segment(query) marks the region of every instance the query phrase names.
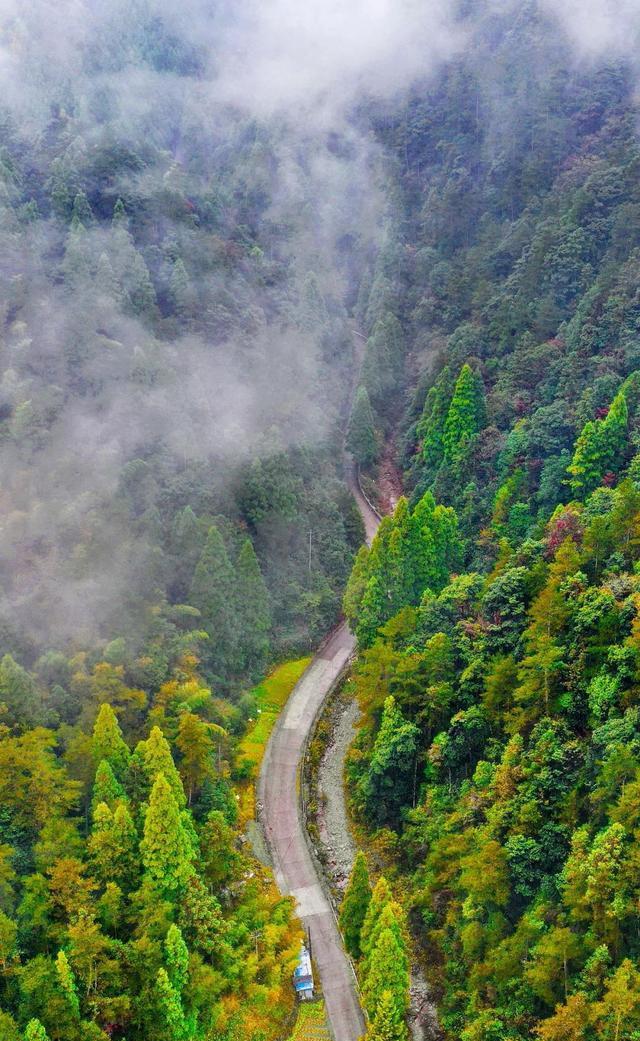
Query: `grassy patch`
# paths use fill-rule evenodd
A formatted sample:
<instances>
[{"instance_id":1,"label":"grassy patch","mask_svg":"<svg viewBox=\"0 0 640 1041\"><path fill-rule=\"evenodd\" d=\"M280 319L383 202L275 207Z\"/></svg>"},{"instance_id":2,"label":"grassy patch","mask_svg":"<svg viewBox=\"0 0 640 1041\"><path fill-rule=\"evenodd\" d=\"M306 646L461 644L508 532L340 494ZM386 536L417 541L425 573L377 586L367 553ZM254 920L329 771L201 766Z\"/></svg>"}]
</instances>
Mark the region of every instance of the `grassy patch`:
<instances>
[{"instance_id":1,"label":"grassy patch","mask_svg":"<svg viewBox=\"0 0 640 1041\"><path fill-rule=\"evenodd\" d=\"M309 1003L304 1003L300 1005L298 1016L291 1039L291 1041L329 1041L330 1035L325 1016L324 1001Z\"/></svg>"},{"instance_id":2,"label":"grassy patch","mask_svg":"<svg viewBox=\"0 0 640 1041\"><path fill-rule=\"evenodd\" d=\"M247 781L239 788L241 817L248 820L254 815L255 791L254 787L269 737L279 715L298 681L312 659L307 657L279 665L266 679L253 690L258 710L258 716L239 744L237 752L237 762L245 766Z\"/></svg>"}]
</instances>

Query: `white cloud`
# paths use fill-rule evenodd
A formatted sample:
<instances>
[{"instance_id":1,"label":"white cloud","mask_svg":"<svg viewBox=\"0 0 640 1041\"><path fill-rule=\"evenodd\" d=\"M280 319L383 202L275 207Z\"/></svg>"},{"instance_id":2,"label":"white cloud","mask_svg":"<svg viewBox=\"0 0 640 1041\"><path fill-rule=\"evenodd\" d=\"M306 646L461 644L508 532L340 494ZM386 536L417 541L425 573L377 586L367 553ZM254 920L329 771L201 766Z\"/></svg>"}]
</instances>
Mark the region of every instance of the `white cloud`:
<instances>
[{"instance_id":1,"label":"white cloud","mask_svg":"<svg viewBox=\"0 0 640 1041\"><path fill-rule=\"evenodd\" d=\"M640 0L543 0L544 5L552 15L558 19L582 57L599 59L608 56L637 58L640 51Z\"/></svg>"},{"instance_id":2,"label":"white cloud","mask_svg":"<svg viewBox=\"0 0 640 1041\"><path fill-rule=\"evenodd\" d=\"M309 0L303 4L297 0L250 0L236 12L221 59L219 87L227 99L264 114L290 109L326 111L328 115L349 105L361 93L387 97L426 73L462 43L450 19L451 4L444 0Z\"/></svg>"}]
</instances>

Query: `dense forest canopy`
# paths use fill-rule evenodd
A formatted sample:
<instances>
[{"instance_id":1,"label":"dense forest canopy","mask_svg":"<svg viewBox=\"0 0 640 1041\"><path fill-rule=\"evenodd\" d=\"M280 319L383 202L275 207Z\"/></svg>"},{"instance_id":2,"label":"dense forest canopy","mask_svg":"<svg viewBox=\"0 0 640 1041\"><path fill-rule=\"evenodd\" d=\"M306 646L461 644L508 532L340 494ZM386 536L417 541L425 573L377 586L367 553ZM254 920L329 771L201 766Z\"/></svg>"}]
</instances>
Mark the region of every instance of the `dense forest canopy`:
<instances>
[{"instance_id":1,"label":"dense forest canopy","mask_svg":"<svg viewBox=\"0 0 640 1041\"><path fill-rule=\"evenodd\" d=\"M413 89L401 107L370 110L378 139L392 162L391 182L400 214L379 253L360 312L368 339L361 394L352 418L352 444L367 467L393 431L407 495L382 525L371 549L359 552L344 601L360 646L354 682L366 715L347 768L353 808L371 843L371 863L381 877L373 891L359 864L344 905L345 934L359 962L375 1038L407 1038L408 950L423 963L437 1002L444 1037L474 1041L635 1039L640 1028L638 920L638 757L640 506L640 376L638 290L639 237L637 69L631 51L640 29L638 5L573 19L570 5L562 10L576 49L550 20L544 5L472 5L478 18L472 47L452 59L433 84ZM383 279L404 348L382 333L374 299ZM394 949L396 970L385 983L376 976L375 961Z\"/></svg>"},{"instance_id":2,"label":"dense forest canopy","mask_svg":"<svg viewBox=\"0 0 640 1041\"><path fill-rule=\"evenodd\" d=\"M640 14L635 3L486 0L333 3L71 2L0 2L0 980L0 1038L7 1041L270 1041L282 1035L292 1003L290 977L301 940L291 901L282 899L244 841L234 785L244 776L237 745L257 706L249 690L271 664L310 649L345 611L359 640L354 682L365 716L347 768L351 802L371 857L359 856L341 918L347 946L358 964L371 1041L405 1041L409 959L425 963L445 1037L464 1041L632 1039L640 1029L638 874L640 515L640 215L638 111ZM396 467L406 492L369 549L342 468L344 437L370 490Z\"/></svg>"}]
</instances>

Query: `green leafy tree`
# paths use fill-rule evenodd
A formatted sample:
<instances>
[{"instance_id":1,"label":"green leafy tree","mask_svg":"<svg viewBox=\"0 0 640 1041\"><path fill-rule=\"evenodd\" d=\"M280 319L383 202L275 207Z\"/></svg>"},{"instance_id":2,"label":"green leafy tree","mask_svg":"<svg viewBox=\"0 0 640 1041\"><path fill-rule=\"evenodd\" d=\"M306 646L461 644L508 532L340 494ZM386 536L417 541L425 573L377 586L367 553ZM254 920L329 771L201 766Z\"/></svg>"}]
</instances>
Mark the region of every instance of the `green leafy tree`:
<instances>
[{"instance_id":1,"label":"green leafy tree","mask_svg":"<svg viewBox=\"0 0 640 1041\"><path fill-rule=\"evenodd\" d=\"M159 774L154 783L145 817L143 838L140 844L140 851L147 879L156 890L170 899L175 899L182 892L193 872L194 849L190 838L184 826L178 803L169 784L163 775Z\"/></svg>"},{"instance_id":2,"label":"green leafy tree","mask_svg":"<svg viewBox=\"0 0 640 1041\"><path fill-rule=\"evenodd\" d=\"M378 456L378 445L375 428L375 421L368 393L365 386L359 386L354 401L350 416L346 443L349 451L360 466L369 467L375 462Z\"/></svg>"},{"instance_id":3,"label":"green leafy tree","mask_svg":"<svg viewBox=\"0 0 640 1041\"><path fill-rule=\"evenodd\" d=\"M347 950L353 958L357 959L361 956L360 937L371 898L371 889L366 859L364 854L360 849L356 855L349 882L340 909L340 925Z\"/></svg>"},{"instance_id":4,"label":"green leafy tree","mask_svg":"<svg viewBox=\"0 0 640 1041\"><path fill-rule=\"evenodd\" d=\"M443 438L444 457L449 464L458 465L466 458L473 440L485 424L485 412L484 389L480 378L466 362L462 368L456 383L444 427Z\"/></svg>"},{"instance_id":5,"label":"green leafy tree","mask_svg":"<svg viewBox=\"0 0 640 1041\"><path fill-rule=\"evenodd\" d=\"M237 645L238 623L236 604L236 576L218 529L213 525L209 530L206 543L196 568L190 594L190 601L201 613L203 625L209 636L209 643L205 651L205 659L212 672L223 675L237 663Z\"/></svg>"},{"instance_id":6,"label":"green leafy tree","mask_svg":"<svg viewBox=\"0 0 640 1041\"><path fill-rule=\"evenodd\" d=\"M414 780L417 767L416 757L417 753L418 727L405 720L393 697L389 696L385 701L382 719L366 772L360 784L360 791L367 815L378 827L394 823L401 808L412 801Z\"/></svg>"},{"instance_id":7,"label":"green leafy tree","mask_svg":"<svg viewBox=\"0 0 640 1041\"><path fill-rule=\"evenodd\" d=\"M399 941L395 932L388 928L381 931L370 956L370 968L363 985L363 994L364 1002L370 1017L375 1023L381 1010L383 995L387 992L391 992L393 1012L397 1018L404 1018L409 1007L409 988L410 984L408 958L403 944Z\"/></svg>"},{"instance_id":8,"label":"green leafy tree","mask_svg":"<svg viewBox=\"0 0 640 1041\"><path fill-rule=\"evenodd\" d=\"M570 476L570 486L573 492L584 496L597 487L608 472L617 470L620 466L627 448L628 408L625 394L621 391L614 399L607 415L604 419L597 419L586 423L575 445L573 458L568 469Z\"/></svg>"},{"instance_id":9,"label":"green leafy tree","mask_svg":"<svg viewBox=\"0 0 640 1041\"><path fill-rule=\"evenodd\" d=\"M80 1006L74 974L64 951L59 951L56 961L56 969L59 985L63 993L72 1015L76 1019L80 1019Z\"/></svg>"},{"instance_id":10,"label":"green leafy tree","mask_svg":"<svg viewBox=\"0 0 640 1041\"><path fill-rule=\"evenodd\" d=\"M421 443L421 457L428 470L429 475L434 475L444 459L444 434L445 424L451 403L454 387L452 376L449 368L445 366L433 387L428 392L421 418L417 424L416 435Z\"/></svg>"},{"instance_id":11,"label":"green leafy tree","mask_svg":"<svg viewBox=\"0 0 640 1041\"><path fill-rule=\"evenodd\" d=\"M125 742L116 716L110 704L105 702L100 707L93 731L92 747L94 762L99 765L103 760L108 763L116 780L120 781L124 778L129 764L130 754L128 747Z\"/></svg>"},{"instance_id":12,"label":"green leafy tree","mask_svg":"<svg viewBox=\"0 0 640 1041\"><path fill-rule=\"evenodd\" d=\"M102 759L99 764L96 772L92 795L92 808L95 812L95 807L101 803L106 803L112 810L118 801L125 798L125 792L123 787L116 778L112 768L108 760Z\"/></svg>"},{"instance_id":13,"label":"green leafy tree","mask_svg":"<svg viewBox=\"0 0 640 1041\"><path fill-rule=\"evenodd\" d=\"M236 566L236 597L239 632L238 640L243 660L243 667L253 676L260 676L265 668L270 650L269 635L271 623L270 598L251 539L245 539L239 553Z\"/></svg>"},{"instance_id":14,"label":"green leafy tree","mask_svg":"<svg viewBox=\"0 0 640 1041\"><path fill-rule=\"evenodd\" d=\"M370 1021L364 1041L407 1041L409 1036L405 1020L398 1006L397 998L391 989L385 989L380 996L374 1018Z\"/></svg>"},{"instance_id":15,"label":"green leafy tree","mask_svg":"<svg viewBox=\"0 0 640 1041\"><path fill-rule=\"evenodd\" d=\"M32 1019L27 1025L24 1036L24 1041L49 1041L48 1035L44 1027L40 1021L36 1019Z\"/></svg>"}]
</instances>

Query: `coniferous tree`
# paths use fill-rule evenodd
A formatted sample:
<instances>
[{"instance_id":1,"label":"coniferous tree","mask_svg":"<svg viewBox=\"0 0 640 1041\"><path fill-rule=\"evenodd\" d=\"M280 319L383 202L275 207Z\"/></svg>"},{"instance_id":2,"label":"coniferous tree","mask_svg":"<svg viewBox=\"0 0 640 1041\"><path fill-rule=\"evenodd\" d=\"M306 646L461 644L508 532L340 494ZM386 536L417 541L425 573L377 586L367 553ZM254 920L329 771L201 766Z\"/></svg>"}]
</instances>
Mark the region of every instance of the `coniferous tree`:
<instances>
[{"instance_id":1,"label":"coniferous tree","mask_svg":"<svg viewBox=\"0 0 640 1041\"><path fill-rule=\"evenodd\" d=\"M244 539L236 565L236 597L239 632L239 642L242 653L244 668L252 675L258 676L264 671L269 653L269 633L271 626L271 617L268 592L251 539Z\"/></svg>"},{"instance_id":2,"label":"coniferous tree","mask_svg":"<svg viewBox=\"0 0 640 1041\"><path fill-rule=\"evenodd\" d=\"M360 937L371 898L371 889L366 859L364 854L360 849L356 855L350 879L340 909L340 925L343 935L346 948L353 958L357 959L361 956Z\"/></svg>"},{"instance_id":3,"label":"coniferous tree","mask_svg":"<svg viewBox=\"0 0 640 1041\"><path fill-rule=\"evenodd\" d=\"M182 1004L179 993L172 984L165 969L159 968L155 988L156 1016L156 1026L158 1041L187 1041L188 1035L188 1029Z\"/></svg>"},{"instance_id":4,"label":"coniferous tree","mask_svg":"<svg viewBox=\"0 0 640 1041\"><path fill-rule=\"evenodd\" d=\"M170 982L177 992L181 994L187 982L188 977L189 953L178 925L172 924L165 939L165 949L167 972Z\"/></svg>"},{"instance_id":5,"label":"coniferous tree","mask_svg":"<svg viewBox=\"0 0 640 1041\"><path fill-rule=\"evenodd\" d=\"M454 386L449 367L445 367L434 385L428 392L422 414L417 426L416 435L421 442L421 453L422 459L427 467L430 476L434 476L444 457L444 429L453 394Z\"/></svg>"},{"instance_id":6,"label":"coniferous tree","mask_svg":"<svg viewBox=\"0 0 640 1041\"><path fill-rule=\"evenodd\" d=\"M171 899L175 899L184 888L194 871L193 862L195 852L183 822L178 803L169 784L160 773L154 782L145 816L143 838L140 844L140 851L147 878L155 890Z\"/></svg>"},{"instance_id":7,"label":"coniferous tree","mask_svg":"<svg viewBox=\"0 0 640 1041\"><path fill-rule=\"evenodd\" d=\"M367 467L371 465L376 461L378 454L378 444L375 429L374 417L366 387L361 385L358 388L350 416L346 443L349 450L360 466Z\"/></svg>"},{"instance_id":8,"label":"coniferous tree","mask_svg":"<svg viewBox=\"0 0 640 1041\"><path fill-rule=\"evenodd\" d=\"M367 815L379 826L393 823L402 807L411 801L416 765L418 730L416 725L405 720L394 699L391 695L385 701L381 724L373 748L368 767L360 783L360 792L363 799Z\"/></svg>"},{"instance_id":9,"label":"coniferous tree","mask_svg":"<svg viewBox=\"0 0 640 1041\"><path fill-rule=\"evenodd\" d=\"M83 191L76 194L73 204L71 223L74 225L80 224L87 228L93 223L94 218L92 210L86 195Z\"/></svg>"},{"instance_id":10,"label":"coniferous tree","mask_svg":"<svg viewBox=\"0 0 640 1041\"><path fill-rule=\"evenodd\" d=\"M181 601L186 599L203 546L204 539L199 522L191 507L188 505L174 516L171 531L171 548L174 561L172 591L176 599Z\"/></svg>"},{"instance_id":11,"label":"coniferous tree","mask_svg":"<svg viewBox=\"0 0 640 1041\"><path fill-rule=\"evenodd\" d=\"M223 675L237 663L237 621L235 575L220 533L216 527L211 526L206 543L196 568L191 588L190 601L201 613L203 625L209 636L209 642L203 654L212 672Z\"/></svg>"},{"instance_id":12,"label":"coniferous tree","mask_svg":"<svg viewBox=\"0 0 640 1041\"><path fill-rule=\"evenodd\" d=\"M369 953L370 947L370 939L384 908L392 899L391 889L386 878L382 875L374 886L361 931L360 938L361 953L366 957Z\"/></svg>"},{"instance_id":13,"label":"coniferous tree","mask_svg":"<svg viewBox=\"0 0 640 1041\"><path fill-rule=\"evenodd\" d=\"M485 412L484 389L480 378L466 362L462 368L456 383L444 427L443 436L444 459L454 465L458 465L466 458L472 441L482 428L485 421Z\"/></svg>"},{"instance_id":14,"label":"coniferous tree","mask_svg":"<svg viewBox=\"0 0 640 1041\"><path fill-rule=\"evenodd\" d=\"M102 759L99 764L96 774L92 792L92 806L93 812L99 803L106 803L113 811L117 802L125 797L125 792L123 787L114 775L113 770L108 760Z\"/></svg>"},{"instance_id":15,"label":"coniferous tree","mask_svg":"<svg viewBox=\"0 0 640 1041\"><path fill-rule=\"evenodd\" d=\"M169 285L169 291L174 310L178 316L185 318L192 306L193 298L193 294L188 274L182 258L178 257L175 261L172 268Z\"/></svg>"},{"instance_id":16,"label":"coniferous tree","mask_svg":"<svg viewBox=\"0 0 640 1041\"><path fill-rule=\"evenodd\" d=\"M381 995L376 1008L375 1017L371 1020L364 1041L407 1041L409 1035L404 1017L398 1007L397 1001L392 990L385 989Z\"/></svg>"},{"instance_id":17,"label":"coniferous tree","mask_svg":"<svg viewBox=\"0 0 640 1041\"><path fill-rule=\"evenodd\" d=\"M187 804L183 785L168 742L161 730L158 726L154 726L147 740L140 742L136 749L135 755L142 765L150 787L161 773L170 787L179 807L182 808Z\"/></svg>"},{"instance_id":18,"label":"coniferous tree","mask_svg":"<svg viewBox=\"0 0 640 1041\"><path fill-rule=\"evenodd\" d=\"M383 995L386 991L390 991L393 999L393 1009L397 1017L404 1017L409 1007L409 990L410 984L408 960L404 944L398 940L397 934L392 929L386 928L381 931L371 952L369 969L363 987L363 996L366 1008L374 1023L379 1013Z\"/></svg>"},{"instance_id":19,"label":"coniferous tree","mask_svg":"<svg viewBox=\"0 0 640 1041\"><path fill-rule=\"evenodd\" d=\"M614 398L606 418L587 422L576 443L571 464L568 468L568 472L571 476L570 485L573 492L584 495L596 488L609 471L615 471L620 465L627 447L628 409L625 395L622 391Z\"/></svg>"},{"instance_id":20,"label":"coniferous tree","mask_svg":"<svg viewBox=\"0 0 640 1041\"><path fill-rule=\"evenodd\" d=\"M100 707L93 730L92 747L94 761L99 764L104 760L109 764L116 780L121 782L126 772L130 759L130 752L123 738L119 723L111 705L105 702Z\"/></svg>"}]
</instances>

